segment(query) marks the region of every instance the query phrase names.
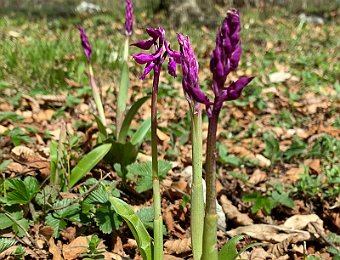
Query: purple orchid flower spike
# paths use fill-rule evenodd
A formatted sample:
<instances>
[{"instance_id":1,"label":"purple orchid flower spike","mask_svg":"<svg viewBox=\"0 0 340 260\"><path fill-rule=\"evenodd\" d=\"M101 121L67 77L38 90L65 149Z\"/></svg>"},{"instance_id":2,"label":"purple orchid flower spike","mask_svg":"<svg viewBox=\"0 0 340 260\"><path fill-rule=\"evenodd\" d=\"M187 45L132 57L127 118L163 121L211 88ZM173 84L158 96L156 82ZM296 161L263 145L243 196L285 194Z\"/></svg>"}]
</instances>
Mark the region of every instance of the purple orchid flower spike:
<instances>
[{"instance_id":1,"label":"purple orchid flower spike","mask_svg":"<svg viewBox=\"0 0 340 260\"><path fill-rule=\"evenodd\" d=\"M133 1L131 0L126 0L126 4L125 21L125 34L128 36L132 35L133 29Z\"/></svg>"},{"instance_id":2,"label":"purple orchid flower spike","mask_svg":"<svg viewBox=\"0 0 340 260\"><path fill-rule=\"evenodd\" d=\"M229 87L225 88L226 79L230 71L236 70L238 66L242 52L240 37L240 30L241 28L239 11L232 9L227 12L227 15L223 22L221 27L218 31L216 39L216 47L212 54L210 64L210 69L213 74L213 89L215 96L215 103L214 110L218 111L221 109L223 102L239 98L244 88L255 77L245 77L231 83Z\"/></svg>"},{"instance_id":3,"label":"purple orchid flower spike","mask_svg":"<svg viewBox=\"0 0 340 260\"><path fill-rule=\"evenodd\" d=\"M88 60L89 61L90 61L92 54L92 50L86 34L84 29L81 26L77 25L77 27L80 32L81 43L85 54Z\"/></svg>"},{"instance_id":4,"label":"purple orchid flower spike","mask_svg":"<svg viewBox=\"0 0 340 260\"><path fill-rule=\"evenodd\" d=\"M182 68L183 75L182 82L183 88L187 99L189 103L194 103L194 112L197 113L200 108L199 103L205 104L208 116L211 116L211 111L210 107L211 103L208 98L199 87L199 80L198 76L199 66L192 49L190 43L190 38L185 36L179 33L177 37L180 47L180 61ZM171 50L173 56L177 58L177 54Z\"/></svg>"},{"instance_id":5,"label":"purple orchid flower spike","mask_svg":"<svg viewBox=\"0 0 340 260\"><path fill-rule=\"evenodd\" d=\"M145 79L146 75L152 70L159 72L162 64L167 56L167 52L164 52L164 43L165 33L164 28L160 27L155 29L151 28L146 29L147 34L153 38L148 40L138 42L130 45L140 48L144 50L149 50L153 45L155 49L155 52L151 54L145 53L139 53L132 56L138 64L146 64L145 68L141 77L141 79Z\"/></svg>"}]
</instances>

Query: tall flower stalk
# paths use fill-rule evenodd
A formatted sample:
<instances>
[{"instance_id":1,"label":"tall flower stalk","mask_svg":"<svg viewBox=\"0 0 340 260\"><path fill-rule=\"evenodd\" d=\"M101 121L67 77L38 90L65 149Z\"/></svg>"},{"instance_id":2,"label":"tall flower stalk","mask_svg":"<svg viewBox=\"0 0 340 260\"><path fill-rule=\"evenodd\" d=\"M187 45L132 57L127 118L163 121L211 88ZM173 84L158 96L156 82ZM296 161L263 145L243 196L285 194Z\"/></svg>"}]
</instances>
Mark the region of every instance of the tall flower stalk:
<instances>
[{"instance_id":1,"label":"tall flower stalk","mask_svg":"<svg viewBox=\"0 0 340 260\"><path fill-rule=\"evenodd\" d=\"M166 48L172 59L171 62L180 63L182 68L182 84L184 92L190 108L192 136L192 160L193 172L191 198L191 237L194 259L201 259L202 253L203 230L204 218L204 201L202 179L202 118L201 103L206 104L208 113L210 113L210 104L209 100L199 88L199 84L198 71L199 67L193 51L191 47L189 37L186 37L179 33L177 37L180 47L180 52L176 52L170 49L170 45L166 42ZM175 67L169 65L169 69L175 72ZM175 73L171 73L175 76Z\"/></svg>"},{"instance_id":2,"label":"tall flower stalk","mask_svg":"<svg viewBox=\"0 0 340 260\"><path fill-rule=\"evenodd\" d=\"M151 130L152 158L153 200L154 212L154 259L161 260L163 259L163 224L161 208L161 196L158 169L158 160L157 137L157 102L158 90L161 67L168 53L164 51L164 39L165 33L164 29L160 27L155 29L151 28L146 29L147 32L151 39L132 44L132 45L144 50L148 50L153 47L156 51L152 54L144 53L139 53L132 56L138 64L146 64L145 68L141 77L141 79L145 79L146 75L153 70L153 86L151 104Z\"/></svg>"},{"instance_id":3,"label":"tall flower stalk","mask_svg":"<svg viewBox=\"0 0 340 260\"><path fill-rule=\"evenodd\" d=\"M245 77L233 82L227 87L225 87L226 78L230 72L237 69L242 51L240 39L240 30L241 28L239 11L232 9L227 12L227 15L217 33L216 40L216 47L212 54L210 64L210 69L213 75L213 84L214 100L211 115L209 118L206 155L206 205L203 236L203 251L202 260L213 260L217 259L217 224L216 201L216 137L219 115L224 101L234 100L239 98L244 88L254 77Z\"/></svg>"},{"instance_id":4,"label":"tall flower stalk","mask_svg":"<svg viewBox=\"0 0 340 260\"><path fill-rule=\"evenodd\" d=\"M123 56L123 63L121 75L121 80L118 93L117 100L117 104L116 127L116 135L118 140L119 134L123 120L124 113L126 109L126 105L128 96L129 76L129 69L127 63L129 55L129 39L133 32L133 0L126 0L125 19L125 38Z\"/></svg>"},{"instance_id":5,"label":"tall flower stalk","mask_svg":"<svg viewBox=\"0 0 340 260\"><path fill-rule=\"evenodd\" d=\"M80 32L81 43L87 60L89 71L90 80L90 84L92 89L92 93L97 109L99 117L99 118L104 126L106 126L106 120L102 103L99 90L96 83L94 76L93 69L91 64L92 50L86 34L84 30L81 26L77 26L77 27Z\"/></svg>"}]
</instances>

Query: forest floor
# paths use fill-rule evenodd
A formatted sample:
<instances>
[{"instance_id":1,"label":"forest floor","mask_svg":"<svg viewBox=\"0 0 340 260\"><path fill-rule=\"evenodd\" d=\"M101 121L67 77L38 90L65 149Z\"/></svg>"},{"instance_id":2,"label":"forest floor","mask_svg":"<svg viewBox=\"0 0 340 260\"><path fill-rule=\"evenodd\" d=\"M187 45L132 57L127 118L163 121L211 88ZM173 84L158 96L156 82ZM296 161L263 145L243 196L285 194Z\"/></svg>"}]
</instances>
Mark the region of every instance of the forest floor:
<instances>
[{"instance_id":1,"label":"forest floor","mask_svg":"<svg viewBox=\"0 0 340 260\"><path fill-rule=\"evenodd\" d=\"M147 133L138 153L137 163L128 168L127 182L123 185L121 168L103 160L71 188L60 191L51 185L50 172L58 170L66 180L79 160L96 147L99 132L93 116L96 112L89 85L86 64L75 25L80 23L86 30L92 46L95 77L100 88L109 127L114 134L116 102L123 46L123 23L115 21L109 14L99 14L94 16L63 19L30 19L7 16L0 18L0 188L0 259L21 259L25 254L28 259L77 259L88 257L95 259L141 259L133 235L121 218L108 207L106 202L94 203L94 197L108 194L118 196L133 207L152 236L152 207L151 177L141 169L151 161L150 133ZM218 239L220 248L231 237L241 234L246 235L237 245L238 250L254 242L261 242L240 255L244 259L340 259L340 128L339 107L340 84L339 42L340 28L335 12L325 13L322 24L304 22L297 15L278 10L266 15L251 9L241 12L243 53L239 69L228 80L234 80L241 76L257 76L238 100L225 104L221 114L218 131L217 182L218 202L220 206ZM165 249L168 259L191 259L190 230L190 195L191 163L190 117L182 89L180 76L175 79L168 76L164 65L161 77L159 91L158 147L164 178L161 184L162 203L165 235ZM208 93L212 80L209 68L210 54L213 49L217 28L187 25L175 30L166 23L163 14L150 18L144 13L137 16L135 32L130 42L146 39L144 28L164 25L168 39L176 50L176 31L188 34L200 65L200 85ZM129 105L151 92L152 76L143 81L139 79L143 68L129 59L130 72ZM141 107L132 123L130 134L150 116L150 100ZM63 133L63 127L67 132L57 161L52 153ZM203 114L203 140L207 134L207 115ZM130 47L130 53L139 51Z\"/></svg>"}]
</instances>

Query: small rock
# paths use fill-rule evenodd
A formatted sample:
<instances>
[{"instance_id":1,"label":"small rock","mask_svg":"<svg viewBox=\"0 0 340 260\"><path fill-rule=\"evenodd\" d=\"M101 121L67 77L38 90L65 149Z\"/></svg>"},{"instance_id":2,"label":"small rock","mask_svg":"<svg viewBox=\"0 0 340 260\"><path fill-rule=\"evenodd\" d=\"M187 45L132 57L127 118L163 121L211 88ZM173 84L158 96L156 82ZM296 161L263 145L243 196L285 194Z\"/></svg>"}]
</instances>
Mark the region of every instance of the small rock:
<instances>
[{"instance_id":1,"label":"small rock","mask_svg":"<svg viewBox=\"0 0 340 260\"><path fill-rule=\"evenodd\" d=\"M101 11L101 7L98 5L84 1L83 0L75 9L75 11L80 14L84 14L88 13L92 14L93 13L99 12Z\"/></svg>"}]
</instances>

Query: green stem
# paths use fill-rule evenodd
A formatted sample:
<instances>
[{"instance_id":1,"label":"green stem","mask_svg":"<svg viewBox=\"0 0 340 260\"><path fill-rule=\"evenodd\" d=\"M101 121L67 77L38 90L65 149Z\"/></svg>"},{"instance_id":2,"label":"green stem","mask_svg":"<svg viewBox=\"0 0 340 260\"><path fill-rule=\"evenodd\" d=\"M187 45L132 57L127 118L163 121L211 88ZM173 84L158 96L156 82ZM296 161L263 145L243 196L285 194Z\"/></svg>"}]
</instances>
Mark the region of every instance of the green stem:
<instances>
[{"instance_id":1,"label":"green stem","mask_svg":"<svg viewBox=\"0 0 340 260\"><path fill-rule=\"evenodd\" d=\"M121 78L117 99L117 105L116 126L116 136L118 140L118 138L123 120L124 114L126 109L126 105L128 96L129 76L129 68L127 63L128 59L129 51L129 38L128 35L125 39L124 49L123 56L123 60L124 60L122 69L121 74Z\"/></svg>"},{"instance_id":2,"label":"green stem","mask_svg":"<svg viewBox=\"0 0 340 260\"><path fill-rule=\"evenodd\" d=\"M93 96L98 112L99 117L103 125L106 126L106 120L102 103L100 95L99 90L95 81L92 67L90 63L89 64L89 68L90 80L92 91Z\"/></svg>"},{"instance_id":3,"label":"green stem","mask_svg":"<svg viewBox=\"0 0 340 260\"><path fill-rule=\"evenodd\" d=\"M160 65L155 65L159 67L154 69L154 73L153 86L151 106L151 132L152 154L152 165L153 187L153 191L154 213L154 260L163 260L163 234L162 230L163 224L161 208L161 199L159 178L158 171L158 162L157 139L157 102L158 88L160 72Z\"/></svg>"},{"instance_id":4,"label":"green stem","mask_svg":"<svg viewBox=\"0 0 340 260\"><path fill-rule=\"evenodd\" d=\"M206 162L206 205L204 225L203 246L203 253L202 260L217 260L217 249L216 245L217 241L217 224L216 201L216 137L219 111L214 111L210 119L209 117L208 135L207 139Z\"/></svg>"},{"instance_id":5,"label":"green stem","mask_svg":"<svg viewBox=\"0 0 340 260\"><path fill-rule=\"evenodd\" d=\"M203 196L202 173L202 114L200 109L198 113L194 114L192 109L191 111L192 125L192 152L193 176L191 198L191 236L193 252L193 258L196 260L200 260L202 255L203 226L204 222L204 201Z\"/></svg>"}]
</instances>

